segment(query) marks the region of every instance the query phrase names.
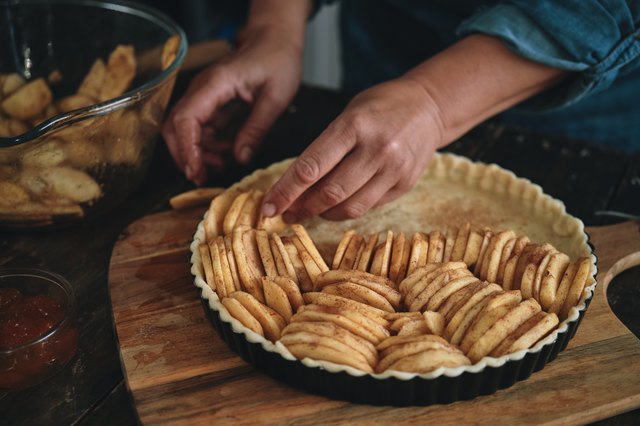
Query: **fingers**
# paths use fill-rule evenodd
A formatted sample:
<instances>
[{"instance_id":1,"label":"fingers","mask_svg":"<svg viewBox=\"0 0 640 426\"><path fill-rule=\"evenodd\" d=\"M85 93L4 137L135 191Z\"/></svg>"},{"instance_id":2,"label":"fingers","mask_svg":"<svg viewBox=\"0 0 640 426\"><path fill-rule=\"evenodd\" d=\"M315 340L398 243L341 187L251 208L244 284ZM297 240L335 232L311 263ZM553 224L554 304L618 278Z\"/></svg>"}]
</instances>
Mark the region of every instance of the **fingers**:
<instances>
[{"instance_id":1,"label":"fingers","mask_svg":"<svg viewBox=\"0 0 640 426\"><path fill-rule=\"evenodd\" d=\"M392 138L380 139L365 137L368 143L360 142L331 168L312 184L306 185L306 189L293 201L283 214L286 221L291 223L307 217L318 215L331 220L342 220L360 217L370 209L379 206L395 199L411 189L419 177L430 155L423 153L422 158L417 159L413 149L405 143ZM333 149L325 140L333 140L330 133L327 139L319 139L310 146L329 156L341 151ZM294 193L296 182L290 185L283 178L278 184L283 184ZM305 183L297 182L298 188L305 187ZM351 146L350 142L343 142L341 146ZM295 162L287 172L295 170Z\"/></svg>"},{"instance_id":2,"label":"fingers","mask_svg":"<svg viewBox=\"0 0 640 426\"><path fill-rule=\"evenodd\" d=\"M222 172L224 169L224 160L222 156L218 154L211 153L205 152L203 155L203 160L206 166L210 167L212 169L216 172Z\"/></svg>"},{"instance_id":3,"label":"fingers","mask_svg":"<svg viewBox=\"0 0 640 426\"><path fill-rule=\"evenodd\" d=\"M203 139L202 146L204 152L223 154L228 152L232 150L235 144L231 141L221 141L217 140L205 141Z\"/></svg>"},{"instance_id":4,"label":"fingers","mask_svg":"<svg viewBox=\"0 0 640 426\"><path fill-rule=\"evenodd\" d=\"M350 197L343 202L325 211L321 216L326 219L331 220L341 220L357 218L363 215L372 208L378 205L381 199L394 187L395 181L390 173L380 173L375 176Z\"/></svg>"},{"instance_id":5,"label":"fingers","mask_svg":"<svg viewBox=\"0 0 640 426\"><path fill-rule=\"evenodd\" d=\"M424 167L428 161L432 156L432 153L427 156L427 159L424 163L413 169L409 175L401 177L397 180L396 184L387 191L382 196L371 208L376 208L394 200L408 192L416 184L422 173Z\"/></svg>"},{"instance_id":6,"label":"fingers","mask_svg":"<svg viewBox=\"0 0 640 426\"><path fill-rule=\"evenodd\" d=\"M179 144L180 157L184 167L184 171L187 178L193 181L197 184L202 184L206 178L206 171L202 160L201 139L201 127L199 121L193 117L186 116L182 116L178 119L174 120L174 131Z\"/></svg>"},{"instance_id":7,"label":"fingers","mask_svg":"<svg viewBox=\"0 0 640 426\"><path fill-rule=\"evenodd\" d=\"M163 126L161 131L170 153L177 167L186 174L187 178L199 185L203 184L206 180L206 170L199 163L198 153L193 154L196 158L195 160L191 160L192 164L187 167L186 156L184 153L182 134L178 135L176 128L173 122L168 120ZM191 138L185 143L192 143L191 139L196 140L196 138L201 139L197 134L193 134Z\"/></svg>"},{"instance_id":8,"label":"fingers","mask_svg":"<svg viewBox=\"0 0 640 426\"><path fill-rule=\"evenodd\" d=\"M399 181L397 175L390 170L382 170L374 176L350 196L337 204L325 209L319 216L329 220L344 220L357 218L362 216L370 210L376 208L392 201L406 193L409 188L413 186L414 181L406 184ZM309 194L310 199L318 199L313 194Z\"/></svg>"},{"instance_id":9,"label":"fingers","mask_svg":"<svg viewBox=\"0 0 640 426\"><path fill-rule=\"evenodd\" d=\"M239 163L245 165L249 163L261 142L268 131L286 106L288 102L275 95L270 87L266 86L262 92L257 98L249 115L246 121L238 133L236 140L236 145L234 151L234 156Z\"/></svg>"},{"instance_id":10,"label":"fingers","mask_svg":"<svg viewBox=\"0 0 640 426\"><path fill-rule=\"evenodd\" d=\"M218 173L223 171L228 153L232 151L234 144L230 141L220 141L215 139L213 134L211 139L202 138L203 159L205 166L212 169Z\"/></svg>"},{"instance_id":11,"label":"fingers","mask_svg":"<svg viewBox=\"0 0 640 426\"><path fill-rule=\"evenodd\" d=\"M282 213L290 207L292 203L308 189L328 173L350 152L354 145L356 139L343 130L345 128L334 122L312 143L284 173L265 195L262 210L262 214L269 217Z\"/></svg>"},{"instance_id":12,"label":"fingers","mask_svg":"<svg viewBox=\"0 0 640 426\"><path fill-rule=\"evenodd\" d=\"M178 168L182 171L184 170L184 165L181 158L180 151L177 138L173 127L168 120L162 125L161 132L162 136L165 141L171 155Z\"/></svg>"},{"instance_id":13,"label":"fingers","mask_svg":"<svg viewBox=\"0 0 640 426\"><path fill-rule=\"evenodd\" d=\"M287 217L291 220L318 215L344 202L351 197L374 177L378 170L377 160L368 155L365 150L354 150L345 157L339 164L317 183L311 187L297 200L293 203L287 211Z\"/></svg>"},{"instance_id":14,"label":"fingers","mask_svg":"<svg viewBox=\"0 0 640 426\"><path fill-rule=\"evenodd\" d=\"M232 83L217 75L206 71L192 82L187 92L174 107L164 125L162 134L177 165L186 174L187 178L199 184L203 184L206 179L206 171L202 151L203 128L220 107L231 100L234 91L229 89Z\"/></svg>"},{"instance_id":15,"label":"fingers","mask_svg":"<svg viewBox=\"0 0 640 426\"><path fill-rule=\"evenodd\" d=\"M216 129L224 129L236 122L245 120L251 107L251 105L242 101L238 98L224 105L217 110L215 116L212 117L211 126Z\"/></svg>"}]
</instances>

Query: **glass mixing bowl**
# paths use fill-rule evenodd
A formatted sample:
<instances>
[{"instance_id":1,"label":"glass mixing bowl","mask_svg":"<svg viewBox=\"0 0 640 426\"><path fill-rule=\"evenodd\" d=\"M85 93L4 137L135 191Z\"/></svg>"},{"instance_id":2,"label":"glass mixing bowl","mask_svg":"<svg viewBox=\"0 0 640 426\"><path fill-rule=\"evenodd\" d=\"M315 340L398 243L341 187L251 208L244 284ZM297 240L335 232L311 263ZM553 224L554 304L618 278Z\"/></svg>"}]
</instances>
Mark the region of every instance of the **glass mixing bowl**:
<instances>
[{"instance_id":1,"label":"glass mixing bowl","mask_svg":"<svg viewBox=\"0 0 640 426\"><path fill-rule=\"evenodd\" d=\"M150 8L133 3L71 0L0 0L0 229L42 228L77 222L103 213L122 201L135 189L145 175L177 74L187 49L186 37L182 29L166 16Z\"/></svg>"}]
</instances>

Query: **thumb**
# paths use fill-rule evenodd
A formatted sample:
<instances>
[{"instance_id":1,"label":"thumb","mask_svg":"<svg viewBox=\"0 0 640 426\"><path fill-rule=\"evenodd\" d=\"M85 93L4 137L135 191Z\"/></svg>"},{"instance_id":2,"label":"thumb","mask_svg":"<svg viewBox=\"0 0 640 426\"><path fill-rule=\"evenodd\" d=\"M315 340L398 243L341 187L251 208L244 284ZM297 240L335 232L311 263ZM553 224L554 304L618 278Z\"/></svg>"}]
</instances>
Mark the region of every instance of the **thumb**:
<instances>
[{"instance_id":1,"label":"thumb","mask_svg":"<svg viewBox=\"0 0 640 426\"><path fill-rule=\"evenodd\" d=\"M266 89L256 100L249 116L240 130L237 135L234 153L235 157L240 164L245 164L249 163L264 137L286 106L287 102L277 98Z\"/></svg>"}]
</instances>

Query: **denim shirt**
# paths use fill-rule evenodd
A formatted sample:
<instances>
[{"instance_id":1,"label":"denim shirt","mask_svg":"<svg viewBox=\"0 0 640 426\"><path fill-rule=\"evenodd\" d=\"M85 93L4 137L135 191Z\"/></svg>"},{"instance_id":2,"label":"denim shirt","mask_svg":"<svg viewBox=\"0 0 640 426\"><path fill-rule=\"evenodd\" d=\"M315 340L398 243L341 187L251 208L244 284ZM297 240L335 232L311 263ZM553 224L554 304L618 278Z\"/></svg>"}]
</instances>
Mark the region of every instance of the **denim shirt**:
<instances>
[{"instance_id":1,"label":"denim shirt","mask_svg":"<svg viewBox=\"0 0 640 426\"><path fill-rule=\"evenodd\" d=\"M410 0L343 0L340 22L344 71L342 84L347 91L354 93L372 85L396 77L470 33L481 33L498 37L515 53L539 63L574 72L561 83L507 111L498 117L500 121L541 133L560 135L612 145L628 151L640 151L640 0L513 0L509 1L437 0L428 1Z\"/></svg>"}]
</instances>

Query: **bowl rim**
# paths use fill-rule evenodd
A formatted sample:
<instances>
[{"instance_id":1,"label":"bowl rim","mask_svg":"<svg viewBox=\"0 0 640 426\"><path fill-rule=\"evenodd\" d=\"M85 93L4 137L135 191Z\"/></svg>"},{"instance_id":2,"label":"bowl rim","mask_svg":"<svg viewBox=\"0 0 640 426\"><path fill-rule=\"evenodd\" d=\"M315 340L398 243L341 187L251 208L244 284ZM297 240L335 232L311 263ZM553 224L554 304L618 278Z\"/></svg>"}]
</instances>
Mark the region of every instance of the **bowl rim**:
<instances>
[{"instance_id":1,"label":"bowl rim","mask_svg":"<svg viewBox=\"0 0 640 426\"><path fill-rule=\"evenodd\" d=\"M107 114L113 111L127 107L136 103L148 95L151 90L163 83L171 75L178 70L185 58L188 46L185 32L174 20L162 12L150 6L125 0L104 1L100 0L0 0L0 7L46 5L50 6L60 4L87 7L100 8L136 16L148 20L165 29L170 33L179 35L180 39L178 51L171 65L150 80L139 86L134 87L117 97L81 108L57 114L35 126L26 132L19 135L8 137L0 137L0 148L6 148L20 145L38 138L49 132L82 120Z\"/></svg>"},{"instance_id":2,"label":"bowl rim","mask_svg":"<svg viewBox=\"0 0 640 426\"><path fill-rule=\"evenodd\" d=\"M0 356L5 357L13 354L43 342L63 330L67 329L72 323L74 319L76 306L75 293L69 281L61 275L57 273L37 268L19 267L11 267L9 268L0 268L0 281L8 277L35 277L57 286L63 290L67 298L67 304L63 319L46 333L21 345L5 349L0 349Z\"/></svg>"}]
</instances>

